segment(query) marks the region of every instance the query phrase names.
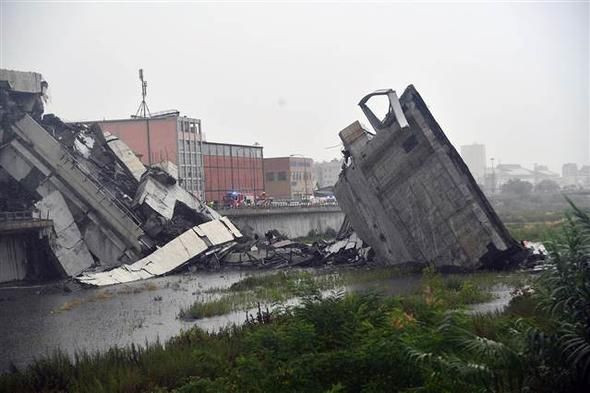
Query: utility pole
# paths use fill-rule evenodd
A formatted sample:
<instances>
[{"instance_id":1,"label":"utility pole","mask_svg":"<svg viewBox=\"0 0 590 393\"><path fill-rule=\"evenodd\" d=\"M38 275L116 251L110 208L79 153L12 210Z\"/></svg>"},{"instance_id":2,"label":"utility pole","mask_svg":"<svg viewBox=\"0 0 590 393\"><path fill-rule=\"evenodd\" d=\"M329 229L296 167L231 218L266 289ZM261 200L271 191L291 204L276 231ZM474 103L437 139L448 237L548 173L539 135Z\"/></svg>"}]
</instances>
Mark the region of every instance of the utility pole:
<instances>
[{"instance_id":1,"label":"utility pole","mask_svg":"<svg viewBox=\"0 0 590 393\"><path fill-rule=\"evenodd\" d=\"M492 194L494 194L496 190L496 183L495 172L494 163L494 159L492 156L491 160L492 172Z\"/></svg>"},{"instance_id":2,"label":"utility pole","mask_svg":"<svg viewBox=\"0 0 590 393\"><path fill-rule=\"evenodd\" d=\"M144 78L143 73L143 69L139 69L139 78L141 82L142 92L142 100L134 117L137 118L145 118L146 122L146 135L147 139L148 159L148 165L152 166L151 145L151 138L149 124L149 119L151 116L148 106L146 102L147 90L147 82Z\"/></svg>"}]
</instances>

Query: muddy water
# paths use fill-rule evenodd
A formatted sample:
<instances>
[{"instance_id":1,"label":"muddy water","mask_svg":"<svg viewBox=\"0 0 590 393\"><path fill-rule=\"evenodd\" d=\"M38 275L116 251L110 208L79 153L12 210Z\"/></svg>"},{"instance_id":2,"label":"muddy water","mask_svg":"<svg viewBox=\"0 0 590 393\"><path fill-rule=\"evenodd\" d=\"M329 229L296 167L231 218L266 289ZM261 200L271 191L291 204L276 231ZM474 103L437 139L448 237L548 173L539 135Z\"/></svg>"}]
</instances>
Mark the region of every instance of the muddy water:
<instances>
[{"instance_id":1,"label":"muddy water","mask_svg":"<svg viewBox=\"0 0 590 393\"><path fill-rule=\"evenodd\" d=\"M192 321L184 321L177 318L180 309L188 306L198 300L202 300L212 297L205 291L215 288L225 288L253 273L235 272L197 273L157 278L145 281L102 288L87 289L66 293L60 290L52 290L53 285L25 288L0 288L0 372L5 371L12 361L19 368L59 348L70 355L81 350L89 351L104 350L114 346L124 346L133 343L140 345L158 340L164 342L181 331L196 325L207 330L215 330L234 323L242 323L245 318L245 312L237 312L221 316ZM420 276L409 276L350 285L346 291L376 291L389 295L398 295L412 292L419 288ZM473 306L475 312L486 312L503 307L509 300L509 288L498 288L498 299L491 303Z\"/></svg>"},{"instance_id":2,"label":"muddy water","mask_svg":"<svg viewBox=\"0 0 590 393\"><path fill-rule=\"evenodd\" d=\"M128 345L132 343L141 344L158 340L164 341L196 324L206 329L217 329L227 324L243 321L245 317L243 313L206 319L195 322L186 322L177 318L179 310L208 295L202 293L209 288L227 287L246 276L244 272L225 272L221 273L204 273L156 278L151 280L104 288L88 289L67 293L51 290L51 286L24 288L0 288L0 372L6 370L12 360L17 367L29 364L32 360L60 348L71 355L78 350L104 350L110 347Z\"/></svg>"}]
</instances>

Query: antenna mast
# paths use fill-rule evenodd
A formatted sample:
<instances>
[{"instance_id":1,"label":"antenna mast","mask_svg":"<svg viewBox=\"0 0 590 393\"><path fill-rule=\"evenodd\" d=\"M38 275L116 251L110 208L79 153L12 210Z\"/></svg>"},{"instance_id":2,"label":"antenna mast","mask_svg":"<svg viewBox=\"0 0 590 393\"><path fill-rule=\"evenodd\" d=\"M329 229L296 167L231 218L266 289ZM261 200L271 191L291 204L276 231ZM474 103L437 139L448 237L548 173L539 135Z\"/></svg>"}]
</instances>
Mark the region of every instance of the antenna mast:
<instances>
[{"instance_id":1,"label":"antenna mast","mask_svg":"<svg viewBox=\"0 0 590 393\"><path fill-rule=\"evenodd\" d=\"M139 69L139 78L141 82L142 90L142 100L134 117L147 118L151 117L151 114L145 99L146 99L147 93L147 82L144 78L143 73L143 69Z\"/></svg>"}]
</instances>

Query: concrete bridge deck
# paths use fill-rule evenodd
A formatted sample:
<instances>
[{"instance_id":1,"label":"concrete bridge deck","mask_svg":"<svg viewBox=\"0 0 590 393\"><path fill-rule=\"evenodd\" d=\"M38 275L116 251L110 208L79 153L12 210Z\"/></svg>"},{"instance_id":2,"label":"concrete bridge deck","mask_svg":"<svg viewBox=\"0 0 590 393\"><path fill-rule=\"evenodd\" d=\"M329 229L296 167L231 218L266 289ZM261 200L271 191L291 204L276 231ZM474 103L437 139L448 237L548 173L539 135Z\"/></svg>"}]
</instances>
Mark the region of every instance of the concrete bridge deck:
<instances>
[{"instance_id":1,"label":"concrete bridge deck","mask_svg":"<svg viewBox=\"0 0 590 393\"><path fill-rule=\"evenodd\" d=\"M324 233L330 228L338 231L344 219L344 214L339 206L330 205L326 206L304 206L243 208L231 209L218 209L219 213L228 217L237 225L242 229L249 227L256 233L261 236L270 229L275 229L291 238L301 237L308 235L310 231L315 231L319 233Z\"/></svg>"}]
</instances>

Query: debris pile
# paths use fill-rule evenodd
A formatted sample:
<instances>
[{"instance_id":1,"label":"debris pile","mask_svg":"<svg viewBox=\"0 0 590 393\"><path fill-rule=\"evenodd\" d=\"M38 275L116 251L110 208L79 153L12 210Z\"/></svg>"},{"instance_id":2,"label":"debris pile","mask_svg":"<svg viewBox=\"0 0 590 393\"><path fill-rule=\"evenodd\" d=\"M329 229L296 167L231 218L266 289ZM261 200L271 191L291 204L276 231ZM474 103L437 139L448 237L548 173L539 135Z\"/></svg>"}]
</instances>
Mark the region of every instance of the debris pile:
<instances>
[{"instance_id":1,"label":"debris pile","mask_svg":"<svg viewBox=\"0 0 590 393\"><path fill-rule=\"evenodd\" d=\"M243 236L235 226L181 187L176 180L176 168L170 163L147 169L124 142L112 135L103 133L98 125L66 124L55 115L43 114L43 99L47 85L39 73L0 70L0 165L3 175L11 176L41 215L53 221L53 235L49 240L54 256L53 262L63 275L74 276L86 271L78 280L89 284L102 285L130 281L170 272L196 258L213 258L236 243ZM89 269L102 270L122 265L123 267L103 273L88 273Z\"/></svg>"},{"instance_id":2,"label":"debris pile","mask_svg":"<svg viewBox=\"0 0 590 393\"><path fill-rule=\"evenodd\" d=\"M435 265L440 268L470 270L482 267L503 268L520 263L528 252L512 238L480 189L463 161L438 124L414 87L410 85L399 100L394 90L380 90L366 96L359 103L376 133L369 132L356 121L341 131L340 136L344 146L345 163L335 188L335 194L342 209L347 215L358 236L370 245L381 262L392 264L409 262ZM389 110L381 121L366 104L373 96L385 96L389 101Z\"/></svg>"},{"instance_id":3,"label":"debris pile","mask_svg":"<svg viewBox=\"0 0 590 393\"><path fill-rule=\"evenodd\" d=\"M373 261L374 254L369 246L360 239L345 219L343 227L334 241L317 241L310 245L305 243L294 241L274 230L268 231L265 235L265 240L254 238L237 245L219 261L226 266L255 267L262 268L309 267L329 265L360 265Z\"/></svg>"}]
</instances>

